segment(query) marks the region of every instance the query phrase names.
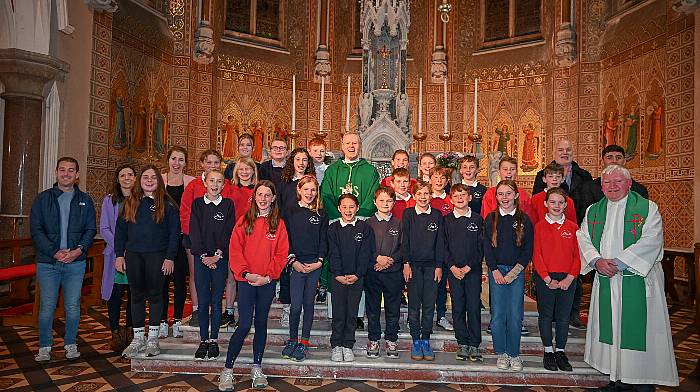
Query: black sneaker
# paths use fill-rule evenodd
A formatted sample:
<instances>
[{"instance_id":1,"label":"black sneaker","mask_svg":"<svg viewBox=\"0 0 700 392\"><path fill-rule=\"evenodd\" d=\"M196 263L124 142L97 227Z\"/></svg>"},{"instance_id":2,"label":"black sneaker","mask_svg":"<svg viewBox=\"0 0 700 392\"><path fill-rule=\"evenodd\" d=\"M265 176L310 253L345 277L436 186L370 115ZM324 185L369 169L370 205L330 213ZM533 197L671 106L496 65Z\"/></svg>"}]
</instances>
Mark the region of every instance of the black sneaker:
<instances>
[{"instance_id":1,"label":"black sneaker","mask_svg":"<svg viewBox=\"0 0 700 392\"><path fill-rule=\"evenodd\" d=\"M491 335L492 334L491 323L489 323L486 330L487 334Z\"/></svg>"},{"instance_id":2,"label":"black sneaker","mask_svg":"<svg viewBox=\"0 0 700 392\"><path fill-rule=\"evenodd\" d=\"M563 351L557 351L555 354L556 365L558 369L563 371L570 372L572 371L572 367L566 355Z\"/></svg>"},{"instance_id":3,"label":"black sneaker","mask_svg":"<svg viewBox=\"0 0 700 392\"><path fill-rule=\"evenodd\" d=\"M198 310L194 310L196 311L193 311L191 317L189 321L189 326L194 327L199 327L198 312Z\"/></svg>"},{"instance_id":4,"label":"black sneaker","mask_svg":"<svg viewBox=\"0 0 700 392\"><path fill-rule=\"evenodd\" d=\"M407 298L405 294L402 294L401 299L401 305L404 306L408 306L408 302Z\"/></svg>"},{"instance_id":5,"label":"black sneaker","mask_svg":"<svg viewBox=\"0 0 700 392\"><path fill-rule=\"evenodd\" d=\"M218 359L220 353L218 345L216 342L210 342L208 346L207 359L210 360L214 360Z\"/></svg>"},{"instance_id":6,"label":"black sneaker","mask_svg":"<svg viewBox=\"0 0 700 392\"><path fill-rule=\"evenodd\" d=\"M221 319L220 328L228 328L229 326L233 326L235 322L234 314L232 313L228 313L228 311L226 311L222 314Z\"/></svg>"},{"instance_id":7,"label":"black sneaker","mask_svg":"<svg viewBox=\"0 0 700 392\"><path fill-rule=\"evenodd\" d=\"M364 323L363 318L359 317L357 318L357 322L356 329L359 330L363 330L365 327Z\"/></svg>"},{"instance_id":8,"label":"black sneaker","mask_svg":"<svg viewBox=\"0 0 700 392\"><path fill-rule=\"evenodd\" d=\"M199 346L195 353L195 359L203 360L206 359L209 347L209 343L204 341L202 341Z\"/></svg>"},{"instance_id":9,"label":"black sneaker","mask_svg":"<svg viewBox=\"0 0 700 392\"><path fill-rule=\"evenodd\" d=\"M521 327L521 336L525 336L529 335L529 331L527 327L523 324Z\"/></svg>"},{"instance_id":10,"label":"black sneaker","mask_svg":"<svg viewBox=\"0 0 700 392\"><path fill-rule=\"evenodd\" d=\"M317 290L317 293L315 301L315 302L320 303L325 303L327 299L327 291L325 288L321 287Z\"/></svg>"},{"instance_id":11,"label":"black sneaker","mask_svg":"<svg viewBox=\"0 0 700 392\"><path fill-rule=\"evenodd\" d=\"M544 355L543 360L543 364L545 369L551 371L557 371L558 369L556 358L554 353L549 352L545 352Z\"/></svg>"}]
</instances>

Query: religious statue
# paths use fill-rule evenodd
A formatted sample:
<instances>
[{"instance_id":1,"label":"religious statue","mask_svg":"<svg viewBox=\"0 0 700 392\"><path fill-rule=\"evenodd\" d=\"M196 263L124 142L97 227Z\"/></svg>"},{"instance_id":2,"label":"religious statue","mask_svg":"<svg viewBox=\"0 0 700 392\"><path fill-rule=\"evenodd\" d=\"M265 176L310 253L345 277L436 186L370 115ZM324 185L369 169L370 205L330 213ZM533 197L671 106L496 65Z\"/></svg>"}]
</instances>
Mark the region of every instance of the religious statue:
<instances>
[{"instance_id":1,"label":"religious statue","mask_svg":"<svg viewBox=\"0 0 700 392\"><path fill-rule=\"evenodd\" d=\"M500 151L496 150L490 154L488 164L488 173L491 186L496 186L499 181L499 164L504 155L504 153Z\"/></svg>"},{"instance_id":2,"label":"religious statue","mask_svg":"<svg viewBox=\"0 0 700 392\"><path fill-rule=\"evenodd\" d=\"M167 142L166 116L157 109L154 115L154 148L157 154L160 155L164 154L166 152Z\"/></svg>"},{"instance_id":3,"label":"religious statue","mask_svg":"<svg viewBox=\"0 0 700 392\"><path fill-rule=\"evenodd\" d=\"M396 98L396 102L397 118L399 127L403 130L407 129L408 125L408 120L409 108L407 96L404 92Z\"/></svg>"},{"instance_id":4,"label":"religious statue","mask_svg":"<svg viewBox=\"0 0 700 392\"><path fill-rule=\"evenodd\" d=\"M231 115L227 116L227 121L224 126L224 134L222 138L223 148L223 157L228 158L236 156L238 152L237 150L238 135L237 124L234 123L234 117Z\"/></svg>"},{"instance_id":5,"label":"religious statue","mask_svg":"<svg viewBox=\"0 0 700 392\"><path fill-rule=\"evenodd\" d=\"M120 149L126 146L127 142L127 134L125 116L124 109L121 97L117 96L115 100L115 111L114 115L115 117L114 134L113 145L115 149Z\"/></svg>"},{"instance_id":6,"label":"religious statue","mask_svg":"<svg viewBox=\"0 0 700 392\"><path fill-rule=\"evenodd\" d=\"M213 53L215 46L213 38L213 31L210 27L208 21L201 21L195 32L195 43L193 53L193 60L200 64L210 64L214 61Z\"/></svg>"},{"instance_id":7,"label":"religious statue","mask_svg":"<svg viewBox=\"0 0 700 392\"><path fill-rule=\"evenodd\" d=\"M627 129L627 143L625 148L626 154L626 159L631 160L635 156L636 152L636 148L638 136L638 129L640 117L636 114L634 109L632 109L631 113L626 116L625 122L625 126Z\"/></svg>"},{"instance_id":8,"label":"religious statue","mask_svg":"<svg viewBox=\"0 0 700 392\"><path fill-rule=\"evenodd\" d=\"M261 162L263 155L263 141L264 133L262 127L258 126L256 122L251 126L250 131L252 135L254 140L253 145L254 143L254 147L251 157L257 162Z\"/></svg>"},{"instance_id":9,"label":"religious statue","mask_svg":"<svg viewBox=\"0 0 700 392\"><path fill-rule=\"evenodd\" d=\"M145 105L141 105L136 112L135 118L136 122L134 129L132 144L133 149L137 151L141 152L146 150L147 124L147 115Z\"/></svg>"},{"instance_id":10,"label":"religious statue","mask_svg":"<svg viewBox=\"0 0 700 392\"><path fill-rule=\"evenodd\" d=\"M603 131L603 146L606 147L610 145L616 144L616 138L615 136L617 128L617 121L614 112L610 111L607 120L604 124Z\"/></svg>"},{"instance_id":11,"label":"religious statue","mask_svg":"<svg viewBox=\"0 0 700 392\"><path fill-rule=\"evenodd\" d=\"M495 133L499 137L494 143L493 149L496 151L500 151L504 156L512 156L512 148L511 135L509 131L508 126L504 124L501 128L496 128Z\"/></svg>"},{"instance_id":12,"label":"religious statue","mask_svg":"<svg viewBox=\"0 0 700 392\"><path fill-rule=\"evenodd\" d=\"M647 148L647 157L652 160L656 159L660 156L662 148L662 136L663 130L662 126L663 112L663 105L653 102L650 115L650 121L649 138Z\"/></svg>"},{"instance_id":13,"label":"religious statue","mask_svg":"<svg viewBox=\"0 0 700 392\"><path fill-rule=\"evenodd\" d=\"M532 123L528 123L526 127L522 130L524 137L523 147L521 159L521 169L525 172L530 172L538 167L537 152L539 148L539 138L535 134L535 130Z\"/></svg>"},{"instance_id":14,"label":"religious statue","mask_svg":"<svg viewBox=\"0 0 700 392\"><path fill-rule=\"evenodd\" d=\"M361 126L365 128L370 126L370 118L372 113L374 100L371 92L363 93L360 105L360 116Z\"/></svg>"}]
</instances>

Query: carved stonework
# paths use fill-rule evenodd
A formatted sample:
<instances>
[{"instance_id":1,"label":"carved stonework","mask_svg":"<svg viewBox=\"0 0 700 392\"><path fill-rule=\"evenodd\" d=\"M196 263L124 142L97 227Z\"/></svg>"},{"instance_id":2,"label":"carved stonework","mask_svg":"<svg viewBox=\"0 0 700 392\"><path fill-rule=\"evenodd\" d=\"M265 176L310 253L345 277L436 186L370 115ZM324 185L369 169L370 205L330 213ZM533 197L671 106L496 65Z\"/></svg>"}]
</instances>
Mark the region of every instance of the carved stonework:
<instances>
[{"instance_id":1,"label":"carved stonework","mask_svg":"<svg viewBox=\"0 0 700 392\"><path fill-rule=\"evenodd\" d=\"M90 8L98 12L105 12L114 13L118 9L118 5L116 0L85 0L85 4Z\"/></svg>"},{"instance_id":2,"label":"carved stonework","mask_svg":"<svg viewBox=\"0 0 700 392\"><path fill-rule=\"evenodd\" d=\"M325 45L320 45L316 51L316 59L314 73L314 80L320 83L322 77L327 79L329 75L330 77L331 70L330 53Z\"/></svg>"},{"instance_id":3,"label":"carved stonework","mask_svg":"<svg viewBox=\"0 0 700 392\"><path fill-rule=\"evenodd\" d=\"M577 54L576 49L576 34L574 28L571 23L562 23L559 28L556 34L555 53L555 60L558 67L567 67L573 65L576 61Z\"/></svg>"},{"instance_id":4,"label":"carved stonework","mask_svg":"<svg viewBox=\"0 0 700 392\"><path fill-rule=\"evenodd\" d=\"M681 13L692 13L699 9L700 9L700 0L675 0L672 5L672 9L676 12Z\"/></svg>"},{"instance_id":5,"label":"carved stonework","mask_svg":"<svg viewBox=\"0 0 700 392\"><path fill-rule=\"evenodd\" d=\"M213 38L213 30L209 27L209 23L206 21L202 21L195 32L195 44L193 54L194 61L201 64L210 64L214 61L213 53L215 46Z\"/></svg>"},{"instance_id":6,"label":"carved stonework","mask_svg":"<svg viewBox=\"0 0 700 392\"><path fill-rule=\"evenodd\" d=\"M431 68L431 83L442 83L445 77L447 77L447 65L446 52L441 49L433 51L432 55Z\"/></svg>"}]
</instances>

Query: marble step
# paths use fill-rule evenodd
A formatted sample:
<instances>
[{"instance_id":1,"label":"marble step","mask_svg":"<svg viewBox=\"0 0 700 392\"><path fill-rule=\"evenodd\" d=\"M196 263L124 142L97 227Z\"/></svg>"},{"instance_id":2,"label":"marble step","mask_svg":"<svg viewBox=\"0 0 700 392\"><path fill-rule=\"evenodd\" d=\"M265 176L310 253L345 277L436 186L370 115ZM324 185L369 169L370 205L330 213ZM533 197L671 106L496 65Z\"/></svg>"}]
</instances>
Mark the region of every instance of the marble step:
<instances>
[{"instance_id":1,"label":"marble step","mask_svg":"<svg viewBox=\"0 0 700 392\"><path fill-rule=\"evenodd\" d=\"M311 333L310 342L311 347L326 349L330 348L331 320L320 320L314 322ZM457 352L458 347L454 333L435 327L431 336L431 345L435 351ZM289 329L280 326L277 320L269 320L267 334L267 343L270 350L281 351L281 347L285 345L289 335ZM530 334L521 338L521 352L528 354L541 354L543 350L539 331L536 325L528 325ZM585 344L585 332L571 329L567 344L567 352L578 355L583 355ZM400 325L401 331L399 335L399 348L403 350L410 350L412 340L407 325L401 320ZM195 327L185 326L181 328L184 336L182 342L196 344L200 341L199 334L199 329ZM486 333L486 325L482 325L482 349L489 354L493 352L492 336ZM227 344L234 330L233 326L225 329L220 330L218 340L222 345ZM356 347L365 347L367 343L367 329L356 331ZM251 328L251 333L246 337L245 344L251 346L255 328Z\"/></svg>"},{"instance_id":2,"label":"marble step","mask_svg":"<svg viewBox=\"0 0 700 392\"><path fill-rule=\"evenodd\" d=\"M573 372L549 372L542 367L540 356L523 355L524 367L523 372L505 371L495 368L496 356L486 354L483 364L456 360L453 353L436 352L436 361L411 361L409 352L401 351L399 359L389 359L384 356L374 359L366 358L364 349L355 349L355 362L331 362L329 349L311 349L305 362L298 362L281 358L278 354L268 353L263 360L263 369L267 376L276 377L321 378L357 380L373 380L382 381L397 380L405 382L472 383L496 385L515 385L575 387L595 387L607 384L608 378L585 364L580 356L570 355ZM182 345L172 339L161 340L161 355L148 358L142 355L131 360L131 370L137 372L218 374L224 365L225 355L225 345L219 359L210 361L196 361L193 357L196 346L192 344ZM251 347L244 347L234 365L234 373L247 378L252 360Z\"/></svg>"}]
</instances>

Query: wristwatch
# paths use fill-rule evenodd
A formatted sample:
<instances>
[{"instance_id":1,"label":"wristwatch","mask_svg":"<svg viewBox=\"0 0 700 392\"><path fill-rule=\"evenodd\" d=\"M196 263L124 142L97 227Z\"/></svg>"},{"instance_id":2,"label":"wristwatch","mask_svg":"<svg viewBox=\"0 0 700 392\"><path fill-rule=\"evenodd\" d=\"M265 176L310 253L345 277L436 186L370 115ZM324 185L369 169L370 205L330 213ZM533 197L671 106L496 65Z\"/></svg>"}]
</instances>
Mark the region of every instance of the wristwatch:
<instances>
[{"instance_id":1,"label":"wristwatch","mask_svg":"<svg viewBox=\"0 0 700 392\"><path fill-rule=\"evenodd\" d=\"M245 271L240 275L245 279L246 279L246 277L248 273L249 272Z\"/></svg>"}]
</instances>

